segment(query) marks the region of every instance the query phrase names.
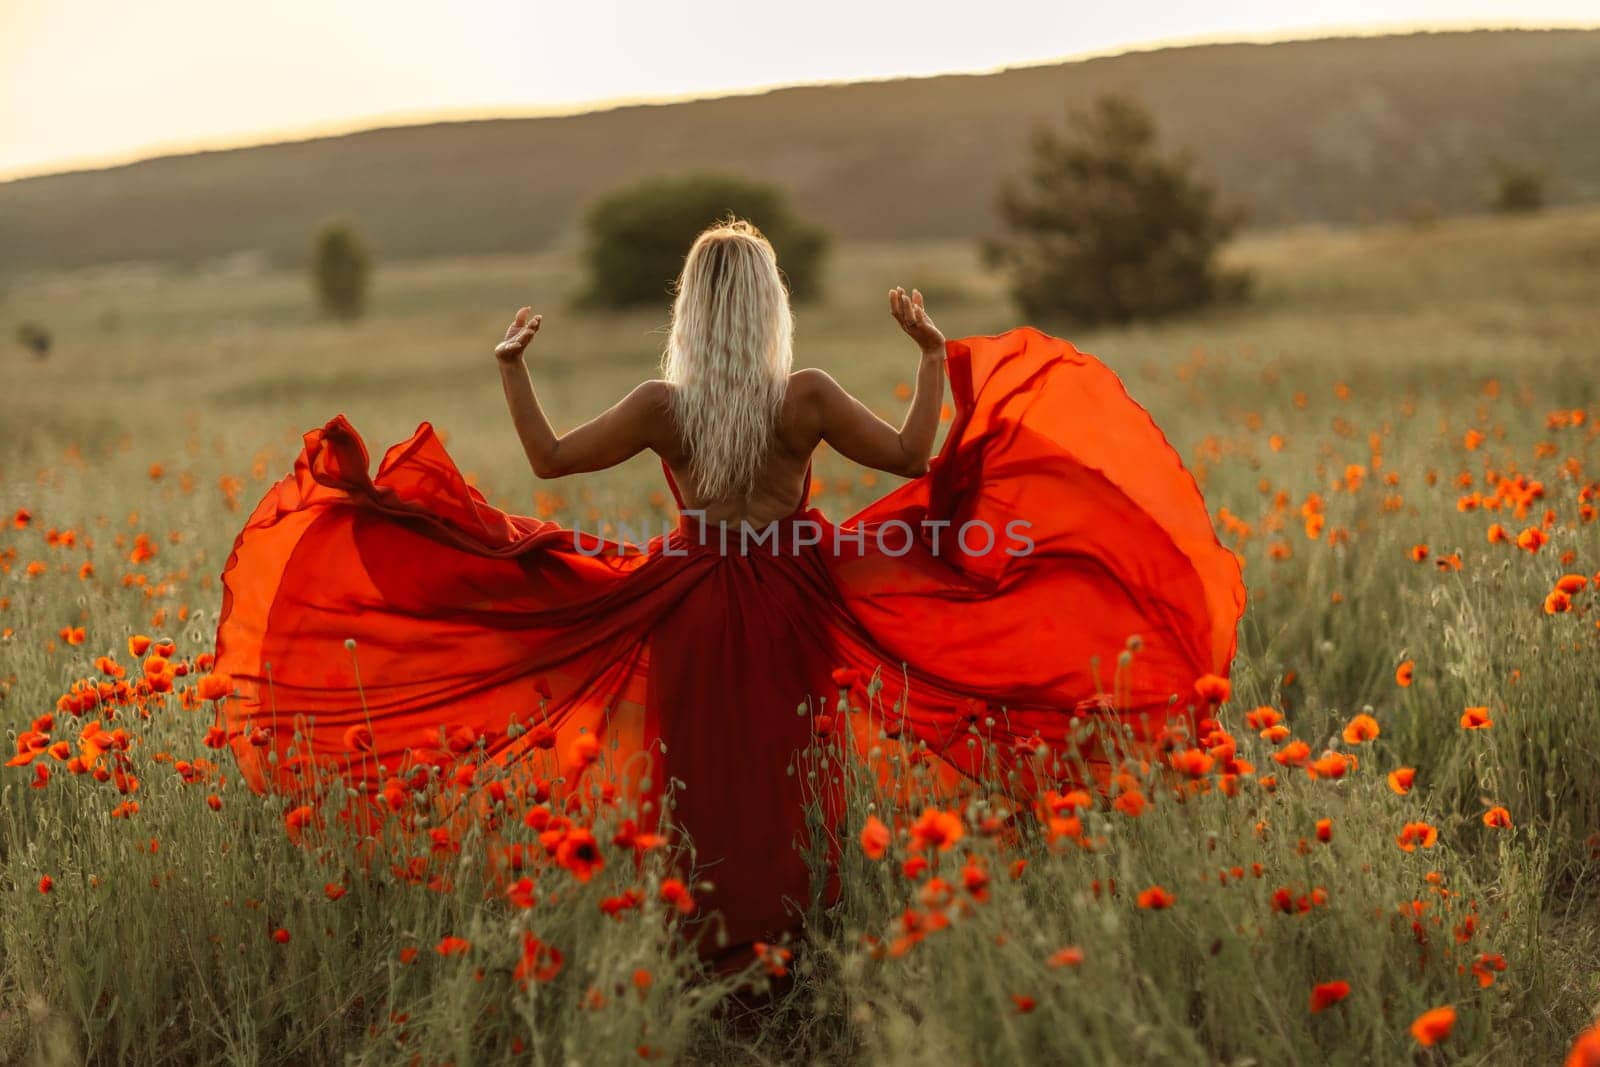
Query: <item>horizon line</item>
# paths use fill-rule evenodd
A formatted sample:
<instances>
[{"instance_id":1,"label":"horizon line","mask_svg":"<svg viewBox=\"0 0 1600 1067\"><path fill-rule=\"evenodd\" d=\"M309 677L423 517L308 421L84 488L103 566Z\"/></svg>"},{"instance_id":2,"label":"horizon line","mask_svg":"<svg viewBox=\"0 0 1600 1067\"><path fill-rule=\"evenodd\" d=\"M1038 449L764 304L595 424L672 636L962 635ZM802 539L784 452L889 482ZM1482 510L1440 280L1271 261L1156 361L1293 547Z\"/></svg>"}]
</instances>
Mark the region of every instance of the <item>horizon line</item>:
<instances>
[{"instance_id":1,"label":"horizon line","mask_svg":"<svg viewBox=\"0 0 1600 1067\"><path fill-rule=\"evenodd\" d=\"M1389 23L1373 26L1324 25L1249 34L1198 34L1149 40L981 68L961 68L923 74L904 74L792 81L729 89L597 98L568 105L545 108L447 108L425 111L382 113L291 128L261 130L232 139L216 138L161 142L127 152L73 157L56 162L0 170L0 183L109 170L157 160L318 141L377 131L472 122L571 117L645 106L662 106L765 94L789 89L824 87L960 76L991 76L1013 70L1066 65L1119 56L1200 47L1242 44L1261 45L1361 38L1503 31L1547 32L1600 30L1600 20L1532 23L1507 20L1443 20L1426 23Z\"/></svg>"}]
</instances>

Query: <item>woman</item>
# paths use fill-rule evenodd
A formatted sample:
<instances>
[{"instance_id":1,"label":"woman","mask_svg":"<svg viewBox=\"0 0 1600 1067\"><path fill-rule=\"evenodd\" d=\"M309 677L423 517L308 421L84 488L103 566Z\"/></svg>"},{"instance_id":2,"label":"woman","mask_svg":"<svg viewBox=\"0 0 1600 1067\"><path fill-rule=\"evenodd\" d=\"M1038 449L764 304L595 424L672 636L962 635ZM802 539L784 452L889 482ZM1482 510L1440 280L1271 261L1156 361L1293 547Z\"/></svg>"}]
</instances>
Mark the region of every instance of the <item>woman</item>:
<instances>
[{"instance_id":1,"label":"woman","mask_svg":"<svg viewBox=\"0 0 1600 1067\"><path fill-rule=\"evenodd\" d=\"M599 754L607 780L657 813L671 783L672 826L686 832L715 889L702 903L720 913L733 947L795 927L794 904L808 899L808 870L795 845L803 833L802 779L790 762L819 729L867 747L896 740L951 777L981 775L994 754L1071 748L1089 716L1120 720L1132 737L1153 740L1193 707L1195 679L1228 671L1244 597L1236 558L1218 543L1198 489L1165 439L1107 369L1066 342L1029 328L947 342L927 314L919 292L890 291L889 312L919 349L915 390L900 429L887 424L820 370L792 370L790 302L771 246L751 224L737 221L711 227L693 242L678 282L662 379L645 382L592 422L558 435L542 411L524 360L543 320L521 308L496 353L511 415L533 471L543 479L607 468L648 449L658 456L681 513L677 529L640 549L494 509L465 482L428 425L386 455L374 479L362 441L342 417L307 435L304 454L252 514L225 569L218 665L238 686L224 713L243 773L255 788L302 789L327 770L393 807L434 766L480 759L527 770L539 796L556 780L581 784ZM837 527L808 505L811 454L823 441L850 461L911 479ZM835 728L817 714L882 668L877 717L849 716ZM930 464L947 374L956 409L943 449Z\"/></svg>"}]
</instances>

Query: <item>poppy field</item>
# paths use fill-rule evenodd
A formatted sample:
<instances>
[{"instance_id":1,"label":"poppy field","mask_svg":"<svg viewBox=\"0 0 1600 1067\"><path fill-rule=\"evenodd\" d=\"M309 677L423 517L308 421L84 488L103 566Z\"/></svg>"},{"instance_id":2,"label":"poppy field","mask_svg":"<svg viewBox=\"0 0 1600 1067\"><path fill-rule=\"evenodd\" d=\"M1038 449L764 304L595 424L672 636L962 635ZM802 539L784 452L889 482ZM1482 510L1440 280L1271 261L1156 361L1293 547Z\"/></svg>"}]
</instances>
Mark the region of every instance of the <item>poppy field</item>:
<instances>
[{"instance_id":1,"label":"poppy field","mask_svg":"<svg viewBox=\"0 0 1600 1067\"><path fill-rule=\"evenodd\" d=\"M849 814L831 842L818 817L803 848L816 865L838 853L839 902L795 901L811 928L805 942L765 945L741 972L707 975L689 938L712 935L685 843L606 787L607 751L595 744L576 779L501 779L447 723L422 773L392 782L388 819L357 827L311 805L246 789L215 720L231 683L211 670L220 571L244 517L297 455L300 435L342 410L372 443L398 441L427 419L493 504L594 530L672 521L671 499L648 457L598 475L536 484L505 418L491 351L509 313L527 302L546 315L528 364L558 426L591 416L653 370L667 310L606 316L563 308L574 274L572 253L384 266L370 317L349 326L318 321L302 276L240 268L164 273L124 267L24 279L4 293L0 316L50 321L60 341L47 359L6 351L0 446L0 1061L35 1063L711 1063L1600 1064L1600 211L1572 209L1531 217L1268 234L1232 251L1259 279L1249 307L1175 322L1066 336L1116 369L1196 474L1223 543L1240 554L1250 597L1230 678L1195 678L1195 727L1099 775L1043 745L992 755L993 777L953 791L893 732L896 673L837 675L838 700L815 713L815 742L784 772L843 783ZM880 307L890 285L917 285L949 338L1018 326L998 280L966 245L844 243L822 303L797 308L796 363L820 365L896 422L915 358ZM888 481L821 453L811 496L837 522L888 488ZM882 734L868 753L841 744L846 717ZM968 744L982 749L993 708L972 705ZM488 817L463 821L448 803L469 792ZM1084 752L1115 744L1084 723ZM1010 788L1019 764L1038 788Z\"/></svg>"}]
</instances>

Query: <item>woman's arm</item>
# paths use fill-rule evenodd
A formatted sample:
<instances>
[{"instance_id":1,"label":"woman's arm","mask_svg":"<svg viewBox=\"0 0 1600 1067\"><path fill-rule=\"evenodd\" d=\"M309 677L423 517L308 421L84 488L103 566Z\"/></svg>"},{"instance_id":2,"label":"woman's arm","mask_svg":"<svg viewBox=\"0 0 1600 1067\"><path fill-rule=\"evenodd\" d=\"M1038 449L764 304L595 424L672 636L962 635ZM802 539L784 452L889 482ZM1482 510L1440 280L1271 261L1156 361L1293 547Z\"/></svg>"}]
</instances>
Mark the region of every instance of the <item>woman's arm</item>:
<instances>
[{"instance_id":1,"label":"woman's arm","mask_svg":"<svg viewBox=\"0 0 1600 1067\"><path fill-rule=\"evenodd\" d=\"M566 434L556 435L538 400L523 354L542 323L542 315L529 316L530 307L520 308L503 341L495 350L508 407L522 446L536 476L545 479L603 469L623 462L647 448L657 449L668 421L669 385L660 381L646 381L602 414Z\"/></svg>"},{"instance_id":2,"label":"woman's arm","mask_svg":"<svg viewBox=\"0 0 1600 1067\"><path fill-rule=\"evenodd\" d=\"M924 310L921 294L916 289L908 296L901 288L889 291L891 313L922 350L911 405L898 431L849 393L824 371L812 369L799 373L804 386L814 395L820 435L829 445L856 463L911 478L926 473L936 438L944 388L945 339Z\"/></svg>"}]
</instances>

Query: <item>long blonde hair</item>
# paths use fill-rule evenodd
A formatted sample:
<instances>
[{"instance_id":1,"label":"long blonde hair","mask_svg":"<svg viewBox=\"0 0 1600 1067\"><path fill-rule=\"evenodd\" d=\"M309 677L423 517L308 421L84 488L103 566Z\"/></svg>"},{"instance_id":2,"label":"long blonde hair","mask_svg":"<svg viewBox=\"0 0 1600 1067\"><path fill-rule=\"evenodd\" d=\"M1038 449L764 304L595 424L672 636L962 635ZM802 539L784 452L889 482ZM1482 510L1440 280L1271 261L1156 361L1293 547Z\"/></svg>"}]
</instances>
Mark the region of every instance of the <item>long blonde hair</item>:
<instances>
[{"instance_id":1,"label":"long blonde hair","mask_svg":"<svg viewBox=\"0 0 1600 1067\"><path fill-rule=\"evenodd\" d=\"M690 470L705 501L748 497L768 454L792 365L793 321L789 298L771 243L753 224L730 216L706 229L694 240L676 283L669 338L662 359L663 377L673 384L673 412L690 458Z\"/></svg>"}]
</instances>

